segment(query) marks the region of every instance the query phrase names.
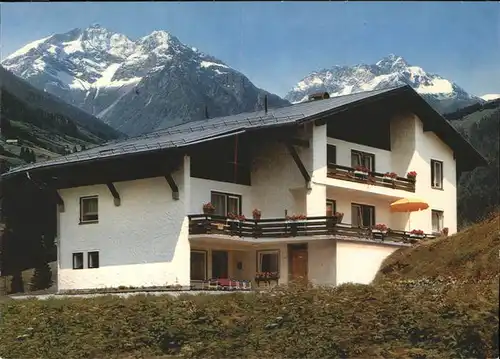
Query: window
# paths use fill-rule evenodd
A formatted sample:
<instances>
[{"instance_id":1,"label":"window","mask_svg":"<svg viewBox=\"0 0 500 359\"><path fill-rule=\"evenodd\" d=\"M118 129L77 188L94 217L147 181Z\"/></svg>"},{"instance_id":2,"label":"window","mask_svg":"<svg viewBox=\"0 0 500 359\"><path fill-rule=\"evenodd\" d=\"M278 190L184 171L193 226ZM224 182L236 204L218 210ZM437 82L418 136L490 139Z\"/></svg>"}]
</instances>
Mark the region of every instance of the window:
<instances>
[{"instance_id":1,"label":"window","mask_svg":"<svg viewBox=\"0 0 500 359\"><path fill-rule=\"evenodd\" d=\"M351 222L353 226L358 227L372 227L375 223L375 207L366 205L356 204L352 204L351 208L351 212L352 217Z\"/></svg>"},{"instance_id":2,"label":"window","mask_svg":"<svg viewBox=\"0 0 500 359\"><path fill-rule=\"evenodd\" d=\"M217 192L211 192L211 203L215 206L215 215L225 216L229 213L233 213L237 215L241 215L241 196L237 195L223 193Z\"/></svg>"},{"instance_id":3,"label":"window","mask_svg":"<svg viewBox=\"0 0 500 359\"><path fill-rule=\"evenodd\" d=\"M336 163L336 146L332 145L327 145L327 167L334 166Z\"/></svg>"},{"instance_id":4,"label":"window","mask_svg":"<svg viewBox=\"0 0 500 359\"><path fill-rule=\"evenodd\" d=\"M279 252L280 251L276 250L268 251L261 251L257 252L258 259L257 272L275 272L279 273Z\"/></svg>"},{"instance_id":5,"label":"window","mask_svg":"<svg viewBox=\"0 0 500 359\"><path fill-rule=\"evenodd\" d=\"M443 187L443 163L440 161L435 160L431 160L431 187L437 189L442 189Z\"/></svg>"},{"instance_id":6,"label":"window","mask_svg":"<svg viewBox=\"0 0 500 359\"><path fill-rule=\"evenodd\" d=\"M88 268L99 268L99 252L95 251L91 252L88 252Z\"/></svg>"},{"instance_id":7,"label":"window","mask_svg":"<svg viewBox=\"0 0 500 359\"><path fill-rule=\"evenodd\" d=\"M194 146L190 155L191 161L191 176L193 177L232 183L237 183L243 185L251 185L251 152L252 144L249 140L242 136L235 136L207 142Z\"/></svg>"},{"instance_id":8,"label":"window","mask_svg":"<svg viewBox=\"0 0 500 359\"><path fill-rule=\"evenodd\" d=\"M192 250L190 256L190 262L191 280L207 280L207 262L206 257L207 259L206 251Z\"/></svg>"},{"instance_id":9,"label":"window","mask_svg":"<svg viewBox=\"0 0 500 359\"><path fill-rule=\"evenodd\" d=\"M351 150L351 167L354 168L358 166L362 166L365 167L371 172L375 171L375 156L376 155L354 150Z\"/></svg>"},{"instance_id":10,"label":"window","mask_svg":"<svg viewBox=\"0 0 500 359\"><path fill-rule=\"evenodd\" d=\"M326 203L326 216L333 216L336 211L336 202L333 200L327 200Z\"/></svg>"},{"instance_id":11,"label":"window","mask_svg":"<svg viewBox=\"0 0 500 359\"><path fill-rule=\"evenodd\" d=\"M432 210L432 231L435 233L441 233L443 229L443 211L436 210Z\"/></svg>"},{"instance_id":12,"label":"window","mask_svg":"<svg viewBox=\"0 0 500 359\"><path fill-rule=\"evenodd\" d=\"M80 223L97 222L98 220L98 199L97 195L92 197L84 197L80 198Z\"/></svg>"},{"instance_id":13,"label":"window","mask_svg":"<svg viewBox=\"0 0 500 359\"><path fill-rule=\"evenodd\" d=\"M83 253L81 252L77 253L73 253L73 269L83 269Z\"/></svg>"}]
</instances>

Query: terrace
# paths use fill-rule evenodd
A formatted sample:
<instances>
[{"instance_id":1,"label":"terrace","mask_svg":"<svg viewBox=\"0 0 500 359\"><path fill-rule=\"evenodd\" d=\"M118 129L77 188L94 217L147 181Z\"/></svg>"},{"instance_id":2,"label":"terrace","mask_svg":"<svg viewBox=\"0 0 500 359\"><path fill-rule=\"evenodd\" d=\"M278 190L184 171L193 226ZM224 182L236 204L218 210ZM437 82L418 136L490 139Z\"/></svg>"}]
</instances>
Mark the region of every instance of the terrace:
<instances>
[{"instance_id":1,"label":"terrace","mask_svg":"<svg viewBox=\"0 0 500 359\"><path fill-rule=\"evenodd\" d=\"M188 215L189 221L189 235L218 235L248 239L254 242L264 243L273 239L282 239L298 237L309 237L328 236L333 239L360 240L368 240L409 244L425 239L435 238L435 235L423 233L419 231L408 231L391 229L378 225L371 227L359 227L343 223L335 216L314 217L255 219L237 218L208 214Z\"/></svg>"}]
</instances>

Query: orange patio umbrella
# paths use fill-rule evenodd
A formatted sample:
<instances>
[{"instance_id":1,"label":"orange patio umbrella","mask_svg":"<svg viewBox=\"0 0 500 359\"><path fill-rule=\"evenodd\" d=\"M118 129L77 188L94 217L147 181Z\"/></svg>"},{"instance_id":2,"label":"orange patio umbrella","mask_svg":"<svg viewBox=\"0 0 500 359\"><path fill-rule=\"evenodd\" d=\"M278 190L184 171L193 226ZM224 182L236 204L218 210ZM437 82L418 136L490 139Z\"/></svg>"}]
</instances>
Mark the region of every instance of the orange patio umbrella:
<instances>
[{"instance_id":1,"label":"orange patio umbrella","mask_svg":"<svg viewBox=\"0 0 500 359\"><path fill-rule=\"evenodd\" d=\"M424 210L429 208L429 204L423 200L418 198L404 198L394 202L390 204L391 212L408 212L409 228L410 226L410 213L413 212Z\"/></svg>"}]
</instances>

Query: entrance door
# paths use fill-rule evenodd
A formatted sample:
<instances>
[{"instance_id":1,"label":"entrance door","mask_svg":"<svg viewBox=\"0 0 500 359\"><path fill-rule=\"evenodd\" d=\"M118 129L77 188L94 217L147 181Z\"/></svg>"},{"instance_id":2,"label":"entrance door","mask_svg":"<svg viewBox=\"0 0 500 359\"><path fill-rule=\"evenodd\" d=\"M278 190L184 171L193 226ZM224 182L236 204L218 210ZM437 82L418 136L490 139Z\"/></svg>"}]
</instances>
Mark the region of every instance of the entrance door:
<instances>
[{"instance_id":1,"label":"entrance door","mask_svg":"<svg viewBox=\"0 0 500 359\"><path fill-rule=\"evenodd\" d=\"M228 278L228 252L226 251L212 251L212 277L215 278Z\"/></svg>"},{"instance_id":2,"label":"entrance door","mask_svg":"<svg viewBox=\"0 0 500 359\"><path fill-rule=\"evenodd\" d=\"M308 276L308 251L307 247L303 248L294 248L290 246L289 249L289 274L290 280L303 279L307 280Z\"/></svg>"}]
</instances>

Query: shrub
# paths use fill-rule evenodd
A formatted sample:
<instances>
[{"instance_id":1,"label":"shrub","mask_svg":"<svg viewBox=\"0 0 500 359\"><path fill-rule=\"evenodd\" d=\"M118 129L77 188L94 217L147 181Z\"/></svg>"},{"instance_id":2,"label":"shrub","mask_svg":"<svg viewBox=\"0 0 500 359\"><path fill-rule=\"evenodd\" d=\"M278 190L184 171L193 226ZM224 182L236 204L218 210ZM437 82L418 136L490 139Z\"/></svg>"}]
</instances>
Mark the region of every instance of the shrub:
<instances>
[{"instance_id":1,"label":"shrub","mask_svg":"<svg viewBox=\"0 0 500 359\"><path fill-rule=\"evenodd\" d=\"M38 266L35 267L33 275L30 282L30 290L33 291L40 290L48 288L52 285L52 273L49 264L45 262L41 262Z\"/></svg>"},{"instance_id":2,"label":"shrub","mask_svg":"<svg viewBox=\"0 0 500 359\"><path fill-rule=\"evenodd\" d=\"M492 339L498 334L498 295L472 287L463 288L468 292L484 293L483 301L472 300L472 296L465 296L465 301L457 300L454 286L403 286L399 284L388 284L373 286L347 284L334 288L312 288L294 284L288 288L278 287L269 293L183 296L178 298L149 296L137 296L126 298L113 297L12 301L2 304L3 321L0 325L0 356L16 358L109 358L124 355L142 357L149 355L170 355L179 354L181 358L338 358L445 358L498 357L498 343Z\"/></svg>"}]
</instances>

